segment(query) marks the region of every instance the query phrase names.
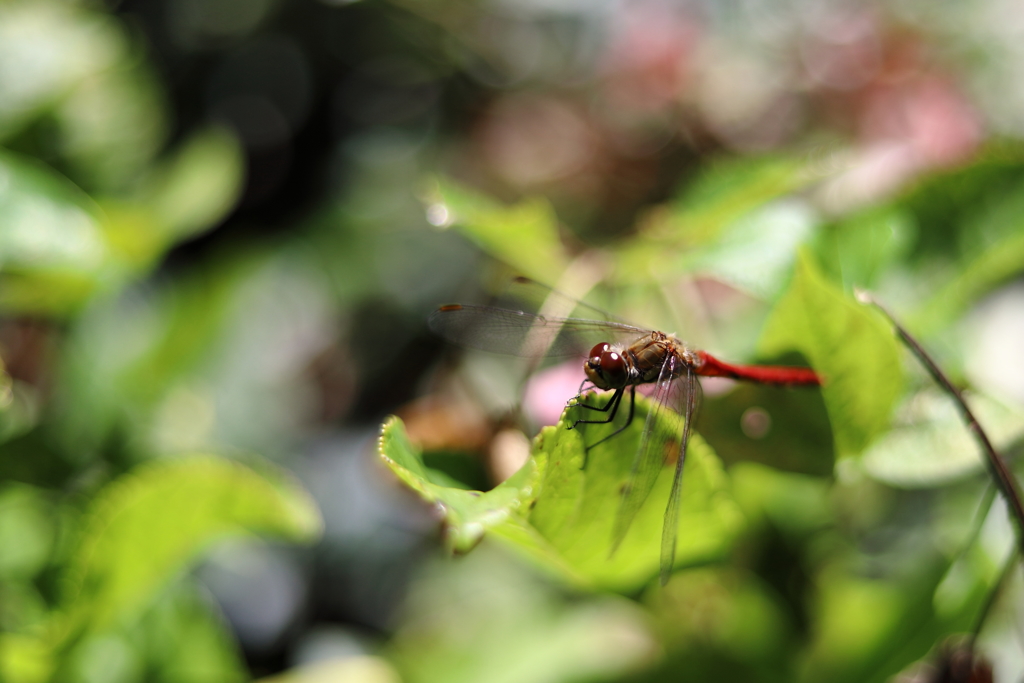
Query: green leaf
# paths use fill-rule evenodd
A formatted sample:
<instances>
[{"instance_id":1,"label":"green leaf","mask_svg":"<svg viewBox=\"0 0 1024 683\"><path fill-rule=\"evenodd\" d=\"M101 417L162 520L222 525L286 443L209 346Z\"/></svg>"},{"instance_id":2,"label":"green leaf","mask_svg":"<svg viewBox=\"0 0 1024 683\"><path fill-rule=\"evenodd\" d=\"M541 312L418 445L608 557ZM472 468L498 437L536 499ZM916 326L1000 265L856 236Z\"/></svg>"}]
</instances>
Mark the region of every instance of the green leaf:
<instances>
[{"instance_id":1,"label":"green leaf","mask_svg":"<svg viewBox=\"0 0 1024 683\"><path fill-rule=\"evenodd\" d=\"M619 435L586 451L584 444L598 441L609 433L610 425L579 425L578 429L567 430L567 425L578 416L569 409L557 426L544 428L535 443L535 456L544 455L547 462L540 493L528 521L576 572L596 585L627 592L642 585L658 572L662 532L675 463L666 463L616 552L612 554L613 526L623 487L627 482L640 441L650 402L638 395L634 422ZM685 566L716 559L726 552L743 525L743 518L730 493L728 480L715 453L698 434L691 435L685 467L676 566ZM681 419L673 413L664 417L657 429L679 430ZM580 468L586 456L586 469Z\"/></svg>"},{"instance_id":2,"label":"green leaf","mask_svg":"<svg viewBox=\"0 0 1024 683\"><path fill-rule=\"evenodd\" d=\"M168 129L167 103L156 75L146 62L132 60L79 82L70 94L59 103L54 114L59 130L58 139L62 155L73 169L71 175L92 191L117 192L136 184L139 174L145 172L164 143Z\"/></svg>"},{"instance_id":3,"label":"green leaf","mask_svg":"<svg viewBox=\"0 0 1024 683\"><path fill-rule=\"evenodd\" d=\"M31 487L13 484L0 489L0 547L3 551L0 555L0 580L23 577L30 578L39 572L48 561L56 534L49 510L49 502L42 492Z\"/></svg>"},{"instance_id":4,"label":"green leaf","mask_svg":"<svg viewBox=\"0 0 1024 683\"><path fill-rule=\"evenodd\" d=\"M550 204L542 198L532 198L508 207L458 185L447 179L437 180L438 203L447 211L448 223L453 224L486 253L511 266L519 272L542 282L551 282L564 270L568 263L558 232L558 220Z\"/></svg>"},{"instance_id":5,"label":"green leaf","mask_svg":"<svg viewBox=\"0 0 1024 683\"><path fill-rule=\"evenodd\" d=\"M817 251L821 258L823 267L833 279L842 282L845 288L859 287L864 288L872 287L884 276L897 267L910 251L917 231L913 215L906 208L895 206L884 206L871 208L847 217L823 230Z\"/></svg>"},{"instance_id":6,"label":"green leaf","mask_svg":"<svg viewBox=\"0 0 1024 683\"><path fill-rule=\"evenodd\" d=\"M804 652L801 681L820 681L885 683L906 667L925 656L935 644L952 633L963 632L974 627L991 591L991 582L975 581L953 611L946 613L936 612L935 593L950 564L947 558L933 557L924 565L905 573L899 578L864 577L861 568L845 572L834 565L826 568L817 581L820 593L812 617L813 640Z\"/></svg>"},{"instance_id":7,"label":"green leaf","mask_svg":"<svg viewBox=\"0 0 1024 683\"><path fill-rule=\"evenodd\" d=\"M867 666L874 654L893 642L893 634L907 610L908 595L896 583L838 575L829 577L823 584L822 594L816 607L815 640L809 656L808 666L817 674L828 673L834 680L843 667L857 671L857 680L864 680ZM852 680L854 676L842 676L846 680ZM815 677L804 680L822 680Z\"/></svg>"},{"instance_id":8,"label":"green leaf","mask_svg":"<svg viewBox=\"0 0 1024 683\"><path fill-rule=\"evenodd\" d=\"M167 288L136 297L103 297L79 316L68 340L68 349L61 368L60 399L65 408L56 415L60 425L55 435L83 458L98 451L114 429L122 426L137 437L152 423L152 414L162 399L209 358L226 326L225 319L243 276L250 271L247 265L234 261L213 269L205 268Z\"/></svg>"},{"instance_id":9,"label":"green leaf","mask_svg":"<svg viewBox=\"0 0 1024 683\"><path fill-rule=\"evenodd\" d=\"M1024 220L1014 231L991 244L967 263L918 310L911 319L910 325L918 334L927 335L940 329L965 311L973 302L993 288L1024 270Z\"/></svg>"},{"instance_id":10,"label":"green leaf","mask_svg":"<svg viewBox=\"0 0 1024 683\"><path fill-rule=\"evenodd\" d=\"M841 457L858 454L888 426L893 407L902 390L903 378L898 345L893 334L876 312L855 302L826 280L806 253L802 253L791 285L774 309L767 323L760 344L765 355L777 355L790 350L800 351L823 377L823 395L833 429L837 455Z\"/></svg>"},{"instance_id":11,"label":"green leaf","mask_svg":"<svg viewBox=\"0 0 1024 683\"><path fill-rule=\"evenodd\" d=\"M33 268L23 269L12 266L7 268L0 267L0 310L21 314L68 315L81 309L97 290L99 283L94 275L62 271L37 270Z\"/></svg>"},{"instance_id":12,"label":"green leaf","mask_svg":"<svg viewBox=\"0 0 1024 683\"><path fill-rule=\"evenodd\" d=\"M624 242L616 252L616 273L621 281L645 281L651 277L662 278L682 272L709 271L758 294L771 293L777 288L778 271L787 269L792 257L793 246L807 237L813 221L806 209L794 211L789 207L752 216L758 209L821 178L804 160L782 157L765 157L756 159L730 159L714 164L671 203L653 210L642 220L643 228L637 239Z\"/></svg>"},{"instance_id":13,"label":"green leaf","mask_svg":"<svg viewBox=\"0 0 1024 683\"><path fill-rule=\"evenodd\" d=\"M657 646L650 631L650 621L635 602L607 594L585 598L570 594L508 556L485 544L461 562L430 566L411 587L404 619L385 651L405 683L502 683L619 680L648 663ZM362 680L355 677L331 680Z\"/></svg>"},{"instance_id":14,"label":"green leaf","mask_svg":"<svg viewBox=\"0 0 1024 683\"><path fill-rule=\"evenodd\" d=\"M744 215L772 200L790 193L819 178L809 172L805 161L784 157L766 157L757 159L727 160L714 165L674 202L668 220L672 230L678 240L688 244L700 244L712 240L725 228Z\"/></svg>"},{"instance_id":15,"label":"green leaf","mask_svg":"<svg viewBox=\"0 0 1024 683\"><path fill-rule=\"evenodd\" d=\"M125 58L139 59L130 52L123 28L115 18L94 9L86 9L70 3L27 2L23 3L0 3L0 64L4 65L4 92L0 109L0 138L8 138L57 101L75 86L114 67Z\"/></svg>"},{"instance_id":16,"label":"green leaf","mask_svg":"<svg viewBox=\"0 0 1024 683\"><path fill-rule=\"evenodd\" d=\"M722 231L714 240L700 248L681 251L680 268L683 272L695 272L712 276L767 300L773 299L785 284L788 275L792 269L798 247L813 236L817 221L815 214L804 204L794 201L785 202L781 201L751 212L736 220L729 228Z\"/></svg>"},{"instance_id":17,"label":"green leaf","mask_svg":"<svg viewBox=\"0 0 1024 683\"><path fill-rule=\"evenodd\" d=\"M611 554L613 521L642 431L648 403L638 396L636 419L622 434L589 450L587 469L580 469L585 455L585 444L607 435L608 425L581 425L580 429L568 430L565 421L576 417L569 412L557 426L545 428L535 441L533 457L517 474L491 491L483 493L441 486L432 482L419 453L408 440L401 422L395 417L384 424L379 453L401 480L444 513L449 546L460 553L475 547L485 532L572 582L626 591L641 586L659 571L661 535L674 465L664 467L616 554ZM714 453L698 435L691 439L686 469L676 564L682 566L721 557L742 525L742 517L728 490L728 481ZM659 429L677 428L678 417L666 416Z\"/></svg>"},{"instance_id":18,"label":"green leaf","mask_svg":"<svg viewBox=\"0 0 1024 683\"><path fill-rule=\"evenodd\" d=\"M907 322L918 336L927 336L940 331L960 316L981 296L1024 270L1024 184L1021 177L1024 166L1024 147L1019 142L1004 140L984 145L971 163L922 178L915 189L901 203L915 214L917 223L922 226L914 247L914 258L920 265L916 275L928 278L934 285L924 292L932 294Z\"/></svg>"},{"instance_id":19,"label":"green leaf","mask_svg":"<svg viewBox=\"0 0 1024 683\"><path fill-rule=\"evenodd\" d=\"M126 634L129 646L146 659L147 678L151 680L172 681L216 681L226 683L237 683L250 680L238 645L229 625L215 603L211 603L207 589L194 580L184 580L172 585L143 616L139 621L119 630ZM188 657L180 656L187 651ZM101 661L99 670L103 670Z\"/></svg>"},{"instance_id":20,"label":"green leaf","mask_svg":"<svg viewBox=\"0 0 1024 683\"><path fill-rule=\"evenodd\" d=\"M225 129L214 127L195 133L155 175L150 181L142 197L144 203L152 207L164 227L165 235L170 244L192 236L216 225L234 206L242 191L244 167L243 152L236 138Z\"/></svg>"},{"instance_id":21,"label":"green leaf","mask_svg":"<svg viewBox=\"0 0 1024 683\"><path fill-rule=\"evenodd\" d=\"M898 412L897 421L901 425L887 433L869 447L863 457L863 465L866 472L875 478L891 485L909 488L940 486L975 473L984 467L985 457L977 440L969 431L953 402L948 396L934 389L914 395ZM1005 403L984 395L968 395L965 399L997 449L1003 449L1024 435L1024 409Z\"/></svg>"},{"instance_id":22,"label":"green leaf","mask_svg":"<svg viewBox=\"0 0 1024 683\"><path fill-rule=\"evenodd\" d=\"M322 524L316 505L296 483L276 473L259 473L241 464L218 457L197 455L146 464L112 482L95 498L91 506L79 546L69 566L66 635L74 635L79 629L98 630L121 616L134 613L150 599L155 591L211 542L230 535L253 533L306 543L318 537Z\"/></svg>"},{"instance_id":23,"label":"green leaf","mask_svg":"<svg viewBox=\"0 0 1024 683\"><path fill-rule=\"evenodd\" d=\"M464 553L476 546L488 530L507 525L517 526L518 521L511 518L534 498L542 469L536 460L531 460L513 476L489 492L472 491L434 484L422 460L422 452L409 441L402 420L393 416L383 424L378 450L382 459L400 479L428 502L437 505L444 515L446 542L453 552Z\"/></svg>"},{"instance_id":24,"label":"green leaf","mask_svg":"<svg viewBox=\"0 0 1024 683\"><path fill-rule=\"evenodd\" d=\"M227 325L226 318L232 298L236 295L240 282L248 272L250 264L243 262L221 263L217 270L202 270L186 281L179 281L176 288L165 292L158 302L160 319L147 322L153 343L127 365L117 368L115 387L123 390L132 404L141 403L148 404L161 395L176 380L199 364Z\"/></svg>"},{"instance_id":25,"label":"green leaf","mask_svg":"<svg viewBox=\"0 0 1024 683\"><path fill-rule=\"evenodd\" d=\"M137 202L114 200L106 197L100 199L99 203L106 218L105 227L105 237L106 243L113 256L129 275L143 275L156 265L168 246L168 241L162 230L159 219L152 207Z\"/></svg>"},{"instance_id":26,"label":"green leaf","mask_svg":"<svg viewBox=\"0 0 1024 683\"><path fill-rule=\"evenodd\" d=\"M9 683L44 683L50 680L55 664L49 643L41 637L12 633L0 633L0 679Z\"/></svg>"},{"instance_id":27,"label":"green leaf","mask_svg":"<svg viewBox=\"0 0 1024 683\"><path fill-rule=\"evenodd\" d=\"M103 217L90 198L65 178L42 164L6 151L0 151L0 296L0 309L37 312L62 312L82 304L98 287L110 255L104 240Z\"/></svg>"}]
</instances>

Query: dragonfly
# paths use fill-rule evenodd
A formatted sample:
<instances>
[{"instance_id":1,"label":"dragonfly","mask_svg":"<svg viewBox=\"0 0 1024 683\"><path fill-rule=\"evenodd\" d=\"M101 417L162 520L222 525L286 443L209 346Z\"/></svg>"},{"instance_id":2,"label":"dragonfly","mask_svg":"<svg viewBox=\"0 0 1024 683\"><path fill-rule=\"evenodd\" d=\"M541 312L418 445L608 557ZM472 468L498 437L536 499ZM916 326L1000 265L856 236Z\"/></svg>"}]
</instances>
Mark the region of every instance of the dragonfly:
<instances>
[{"instance_id":1,"label":"dragonfly","mask_svg":"<svg viewBox=\"0 0 1024 683\"><path fill-rule=\"evenodd\" d=\"M590 411L594 419L578 418L568 428L586 424L613 424L628 391L628 417L621 427L589 446L588 450L626 430L634 419L637 387L651 384L650 407L613 525L612 554L619 547L665 464L675 458L672 486L664 518L660 550L660 584L666 585L675 563L684 467L688 443L701 400L699 377L721 377L779 386L821 386L821 378L811 368L731 364L686 344L674 335L617 321L547 315L493 306L447 304L432 313L428 322L433 332L458 345L490 352L532 358L580 356L586 378L577 393L566 406ZM655 428L667 411L674 411L682 417L681 434ZM584 393L594 389L612 393L603 405L591 405L583 401ZM561 294L573 304L607 315L588 305Z\"/></svg>"}]
</instances>

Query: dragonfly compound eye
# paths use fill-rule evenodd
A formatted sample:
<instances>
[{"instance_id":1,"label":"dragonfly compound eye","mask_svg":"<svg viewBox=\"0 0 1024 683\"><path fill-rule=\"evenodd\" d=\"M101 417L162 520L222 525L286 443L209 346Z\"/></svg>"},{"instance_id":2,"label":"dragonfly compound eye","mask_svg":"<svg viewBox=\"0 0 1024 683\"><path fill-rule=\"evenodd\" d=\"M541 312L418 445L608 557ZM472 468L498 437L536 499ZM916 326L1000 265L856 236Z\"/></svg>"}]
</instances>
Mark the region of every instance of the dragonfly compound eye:
<instances>
[{"instance_id":1,"label":"dragonfly compound eye","mask_svg":"<svg viewBox=\"0 0 1024 683\"><path fill-rule=\"evenodd\" d=\"M605 349L600 356L600 366L601 372L608 381L611 386L620 386L624 383L627 374L625 361L619 353L609 349Z\"/></svg>"},{"instance_id":2,"label":"dragonfly compound eye","mask_svg":"<svg viewBox=\"0 0 1024 683\"><path fill-rule=\"evenodd\" d=\"M608 343L599 343L592 348L588 355L588 356L594 364L599 364L602 354L609 350L610 346Z\"/></svg>"}]
</instances>

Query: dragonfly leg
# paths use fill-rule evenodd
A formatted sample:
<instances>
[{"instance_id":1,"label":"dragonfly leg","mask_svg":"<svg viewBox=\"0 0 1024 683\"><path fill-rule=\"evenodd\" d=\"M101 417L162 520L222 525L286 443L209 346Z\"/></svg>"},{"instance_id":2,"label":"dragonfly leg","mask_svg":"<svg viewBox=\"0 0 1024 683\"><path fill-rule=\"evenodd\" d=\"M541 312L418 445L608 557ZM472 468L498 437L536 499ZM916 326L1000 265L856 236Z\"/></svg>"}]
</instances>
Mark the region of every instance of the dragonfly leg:
<instances>
[{"instance_id":1,"label":"dragonfly leg","mask_svg":"<svg viewBox=\"0 0 1024 683\"><path fill-rule=\"evenodd\" d=\"M634 417L635 401L635 392L636 388L634 385L631 389L631 396L628 417L624 424L619 428L610 434L604 437L587 447L588 450L616 436L629 427L632 422Z\"/></svg>"},{"instance_id":2,"label":"dragonfly leg","mask_svg":"<svg viewBox=\"0 0 1024 683\"><path fill-rule=\"evenodd\" d=\"M604 420L577 420L572 426L574 427L580 423L587 424L607 424L613 422L617 414L619 406L621 405L624 389L618 389L604 409L592 408L596 410L606 410L612 408L608 419ZM635 385L631 389L631 395L629 415L625 424L614 432L607 436L590 445L585 447L583 463L581 465L580 469L585 469L587 462L590 449L620 433L631 424L634 415L635 397Z\"/></svg>"},{"instance_id":3,"label":"dragonfly leg","mask_svg":"<svg viewBox=\"0 0 1024 683\"><path fill-rule=\"evenodd\" d=\"M582 403L581 402L586 385L591 381L588 379L584 379L580 386L576 395L567 402L567 407L573 407L582 406L590 408L592 407Z\"/></svg>"},{"instance_id":4,"label":"dragonfly leg","mask_svg":"<svg viewBox=\"0 0 1024 683\"><path fill-rule=\"evenodd\" d=\"M611 409L611 413L608 419L598 420L589 420L581 419L575 420L569 428L574 428L579 424L603 424L608 423L614 420L618 407L625 389L617 389L610 399L603 407L593 406L583 403L578 403L575 407L585 408L591 410L599 412L607 412Z\"/></svg>"}]
</instances>

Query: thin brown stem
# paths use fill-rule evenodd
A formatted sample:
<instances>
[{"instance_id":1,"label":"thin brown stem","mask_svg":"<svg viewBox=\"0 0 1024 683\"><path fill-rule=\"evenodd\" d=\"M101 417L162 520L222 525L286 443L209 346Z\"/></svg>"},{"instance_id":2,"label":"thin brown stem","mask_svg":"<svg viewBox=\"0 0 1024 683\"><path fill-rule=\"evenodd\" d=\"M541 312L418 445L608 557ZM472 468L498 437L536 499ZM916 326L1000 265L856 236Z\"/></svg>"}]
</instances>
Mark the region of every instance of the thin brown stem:
<instances>
[{"instance_id":1,"label":"thin brown stem","mask_svg":"<svg viewBox=\"0 0 1024 683\"><path fill-rule=\"evenodd\" d=\"M887 317L899 337L925 367L937 383L941 385L954 400L968 427L981 446L991 475L997 486L1007 501L1016 525L1019 553L1024 558L1024 509L1018 483L1003 460L999 455L985 432L966 403L960 390L952 383L918 342L899 324L891 313L868 293L863 291L857 291L857 297L860 302L873 305Z\"/></svg>"},{"instance_id":2,"label":"thin brown stem","mask_svg":"<svg viewBox=\"0 0 1024 683\"><path fill-rule=\"evenodd\" d=\"M1010 553L1004 565L994 586L987 597L986 601L977 617L975 625L971 633L971 647L973 647L998 597L1003 591L1017 565L1018 559L1018 553L1015 551Z\"/></svg>"}]
</instances>

